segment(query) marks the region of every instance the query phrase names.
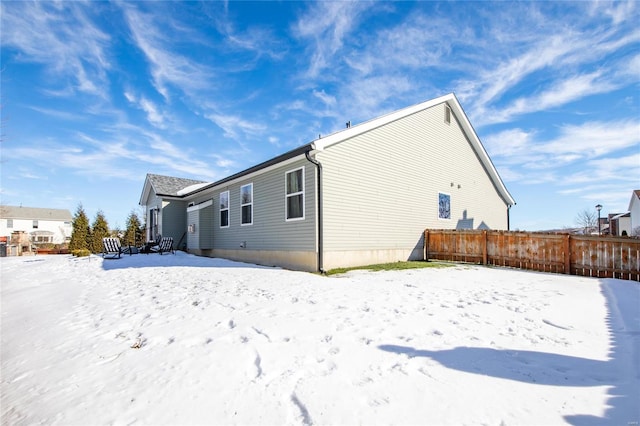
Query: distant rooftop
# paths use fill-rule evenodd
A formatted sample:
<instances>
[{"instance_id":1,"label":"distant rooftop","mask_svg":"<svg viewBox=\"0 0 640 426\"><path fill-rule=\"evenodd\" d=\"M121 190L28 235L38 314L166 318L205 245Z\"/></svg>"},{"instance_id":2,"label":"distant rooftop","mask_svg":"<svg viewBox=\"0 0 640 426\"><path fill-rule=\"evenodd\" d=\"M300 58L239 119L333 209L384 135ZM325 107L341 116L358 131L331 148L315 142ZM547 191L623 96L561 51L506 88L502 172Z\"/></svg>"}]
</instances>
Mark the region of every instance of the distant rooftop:
<instances>
[{"instance_id":1,"label":"distant rooftop","mask_svg":"<svg viewBox=\"0 0 640 426\"><path fill-rule=\"evenodd\" d=\"M72 221L72 216L69 210L65 209L40 208L34 207L10 206L4 205L0 207L0 217L4 219L18 219L41 220L45 220Z\"/></svg>"}]
</instances>

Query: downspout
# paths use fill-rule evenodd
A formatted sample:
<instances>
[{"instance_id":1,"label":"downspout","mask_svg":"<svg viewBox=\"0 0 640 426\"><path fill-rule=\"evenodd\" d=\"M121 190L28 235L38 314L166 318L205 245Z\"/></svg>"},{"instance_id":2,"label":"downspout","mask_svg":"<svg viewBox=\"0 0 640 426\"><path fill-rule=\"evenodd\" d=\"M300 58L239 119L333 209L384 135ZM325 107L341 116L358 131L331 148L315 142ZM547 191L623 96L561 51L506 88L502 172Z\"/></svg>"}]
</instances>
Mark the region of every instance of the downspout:
<instances>
[{"instance_id":1,"label":"downspout","mask_svg":"<svg viewBox=\"0 0 640 426\"><path fill-rule=\"evenodd\" d=\"M508 204L507 211L507 231L510 231L510 208L513 206L509 205Z\"/></svg>"},{"instance_id":2,"label":"downspout","mask_svg":"<svg viewBox=\"0 0 640 426\"><path fill-rule=\"evenodd\" d=\"M325 274L326 272L323 267L323 218L322 211L323 213L322 194L322 164L310 156L310 150L305 151L305 156L307 160L316 166L318 179L317 182L317 223L318 229L317 233L318 243L318 269L320 273Z\"/></svg>"}]
</instances>

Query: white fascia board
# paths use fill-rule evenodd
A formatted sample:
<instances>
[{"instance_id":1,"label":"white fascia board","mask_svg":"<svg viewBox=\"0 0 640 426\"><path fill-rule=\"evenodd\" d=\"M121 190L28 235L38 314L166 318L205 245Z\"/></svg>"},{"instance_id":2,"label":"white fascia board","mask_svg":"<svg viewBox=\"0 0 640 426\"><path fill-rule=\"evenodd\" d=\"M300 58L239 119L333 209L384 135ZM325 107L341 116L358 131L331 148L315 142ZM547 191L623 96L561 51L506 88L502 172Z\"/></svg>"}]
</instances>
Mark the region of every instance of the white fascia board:
<instances>
[{"instance_id":1,"label":"white fascia board","mask_svg":"<svg viewBox=\"0 0 640 426\"><path fill-rule=\"evenodd\" d=\"M145 179L145 183L144 183L142 192L140 197L139 204L140 206L144 206L152 189L152 186L149 179L147 174Z\"/></svg>"}]
</instances>

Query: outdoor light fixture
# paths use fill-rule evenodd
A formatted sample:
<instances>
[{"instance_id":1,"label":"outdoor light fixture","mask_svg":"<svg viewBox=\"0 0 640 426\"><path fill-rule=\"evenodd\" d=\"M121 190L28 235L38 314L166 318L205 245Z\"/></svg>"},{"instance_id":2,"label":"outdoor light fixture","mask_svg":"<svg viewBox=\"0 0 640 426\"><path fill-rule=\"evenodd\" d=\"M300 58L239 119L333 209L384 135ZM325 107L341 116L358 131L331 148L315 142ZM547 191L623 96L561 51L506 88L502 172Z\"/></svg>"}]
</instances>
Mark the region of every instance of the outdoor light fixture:
<instances>
[{"instance_id":1,"label":"outdoor light fixture","mask_svg":"<svg viewBox=\"0 0 640 426\"><path fill-rule=\"evenodd\" d=\"M601 233L601 229L600 216L600 212L603 206L599 204L598 203L595 207L598 213L598 234L600 237Z\"/></svg>"}]
</instances>

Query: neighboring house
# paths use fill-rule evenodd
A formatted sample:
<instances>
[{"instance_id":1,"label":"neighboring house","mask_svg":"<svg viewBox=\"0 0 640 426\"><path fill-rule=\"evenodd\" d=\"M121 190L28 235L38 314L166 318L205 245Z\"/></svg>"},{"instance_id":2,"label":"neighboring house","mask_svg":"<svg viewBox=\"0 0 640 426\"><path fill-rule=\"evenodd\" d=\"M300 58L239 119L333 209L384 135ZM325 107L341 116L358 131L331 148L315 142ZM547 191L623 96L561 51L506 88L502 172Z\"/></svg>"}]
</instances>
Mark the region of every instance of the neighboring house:
<instances>
[{"instance_id":1,"label":"neighboring house","mask_svg":"<svg viewBox=\"0 0 640 426\"><path fill-rule=\"evenodd\" d=\"M633 190L632 194L628 209L630 214L630 227L631 231L629 235L632 236L640 236L640 190Z\"/></svg>"},{"instance_id":2,"label":"neighboring house","mask_svg":"<svg viewBox=\"0 0 640 426\"><path fill-rule=\"evenodd\" d=\"M615 236L632 236L631 227L631 216L630 212L625 212L627 213L613 214L609 215L610 235Z\"/></svg>"},{"instance_id":3,"label":"neighboring house","mask_svg":"<svg viewBox=\"0 0 640 426\"><path fill-rule=\"evenodd\" d=\"M184 195L183 190L196 187L207 183L202 181L164 176L153 174L147 174L140 201L140 205L146 206L145 210L146 220L146 241L156 241L162 236L173 237L176 246L186 231L186 210L187 202L182 199Z\"/></svg>"},{"instance_id":4,"label":"neighboring house","mask_svg":"<svg viewBox=\"0 0 640 426\"><path fill-rule=\"evenodd\" d=\"M514 202L455 96L450 94L403 109L326 136L253 167L213 183L186 182L181 190L175 187L173 192L161 191L152 184L155 175L147 175L140 203L150 212L161 202L183 209L186 219L175 212L169 222L164 209L156 221L159 234L168 235L167 226L176 238L178 228L187 231L186 249L196 254L311 271L326 270L333 268L423 258L423 232L426 228L509 229L509 210Z\"/></svg>"},{"instance_id":5,"label":"neighboring house","mask_svg":"<svg viewBox=\"0 0 640 426\"><path fill-rule=\"evenodd\" d=\"M32 207L11 206L0 206L0 236L5 237L10 241L10 238L13 233L23 232L29 235L32 243L36 245L48 243L61 244L69 241L72 233L72 216L69 210L63 209L36 208Z\"/></svg>"}]
</instances>

